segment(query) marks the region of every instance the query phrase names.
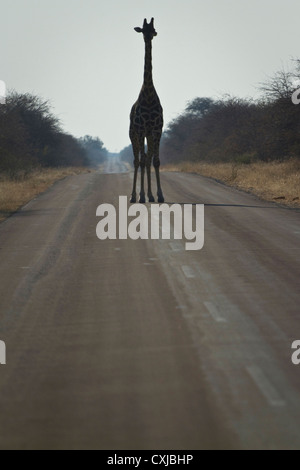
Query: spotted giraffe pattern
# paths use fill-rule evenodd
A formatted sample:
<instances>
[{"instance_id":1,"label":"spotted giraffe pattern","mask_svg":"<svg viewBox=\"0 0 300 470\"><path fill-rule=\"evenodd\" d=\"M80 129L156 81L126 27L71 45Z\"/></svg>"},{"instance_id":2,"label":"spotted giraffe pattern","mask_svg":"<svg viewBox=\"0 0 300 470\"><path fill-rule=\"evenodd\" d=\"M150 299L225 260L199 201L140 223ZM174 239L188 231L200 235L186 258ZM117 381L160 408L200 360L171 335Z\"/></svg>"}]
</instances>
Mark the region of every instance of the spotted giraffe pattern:
<instances>
[{"instance_id":1,"label":"spotted giraffe pattern","mask_svg":"<svg viewBox=\"0 0 300 470\"><path fill-rule=\"evenodd\" d=\"M141 167L141 189L139 202L145 203L144 178L145 168L147 169L148 191L148 196L149 202L154 202L154 198L151 190L151 167L152 159L156 174L158 202L165 202L161 188L159 170L160 165L159 154L159 148L163 125L163 110L160 101L153 84L152 73L152 40L157 34L154 28L154 19L148 24L145 18L143 28L135 28L136 32L143 33L145 44L145 56L144 79L143 85L141 91L137 100L133 106L130 115L130 129L129 133L134 155L134 181L131 202L136 202L136 186L138 169ZM147 141L147 154L145 151L145 138Z\"/></svg>"}]
</instances>

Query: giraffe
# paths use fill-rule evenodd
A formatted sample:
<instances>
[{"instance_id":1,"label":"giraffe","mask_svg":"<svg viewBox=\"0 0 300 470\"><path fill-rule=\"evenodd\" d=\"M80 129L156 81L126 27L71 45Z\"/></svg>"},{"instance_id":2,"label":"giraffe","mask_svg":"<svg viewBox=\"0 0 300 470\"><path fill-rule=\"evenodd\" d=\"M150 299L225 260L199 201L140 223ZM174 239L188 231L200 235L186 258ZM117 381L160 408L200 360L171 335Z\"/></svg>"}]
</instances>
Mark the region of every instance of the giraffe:
<instances>
[{"instance_id":1,"label":"giraffe","mask_svg":"<svg viewBox=\"0 0 300 470\"><path fill-rule=\"evenodd\" d=\"M156 175L158 203L164 203L164 198L161 187L159 169L160 165L159 152L159 148L163 125L163 110L160 101L153 84L152 73L152 40L157 34L154 28L154 19L152 18L150 23L145 19L143 24L143 28L138 27L134 28L136 32L143 33L145 44L145 54L144 77L143 85L138 98L132 108L130 115L130 129L129 134L132 145L134 157L134 175L133 188L130 203L136 203L136 189L137 177L139 166L141 167L141 188L139 202L145 203L144 177L146 166L147 171L148 193L149 202L155 202L151 189L151 169L152 157ZM145 138L147 141L147 154L145 151Z\"/></svg>"}]
</instances>

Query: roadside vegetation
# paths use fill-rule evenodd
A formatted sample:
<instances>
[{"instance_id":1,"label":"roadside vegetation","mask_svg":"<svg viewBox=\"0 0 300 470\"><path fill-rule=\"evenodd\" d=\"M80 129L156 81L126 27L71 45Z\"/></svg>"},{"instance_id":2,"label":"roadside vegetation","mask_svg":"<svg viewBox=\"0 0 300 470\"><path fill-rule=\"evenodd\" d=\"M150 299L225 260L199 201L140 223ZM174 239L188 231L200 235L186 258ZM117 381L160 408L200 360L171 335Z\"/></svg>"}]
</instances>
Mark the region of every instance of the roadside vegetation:
<instances>
[{"instance_id":1,"label":"roadside vegetation","mask_svg":"<svg viewBox=\"0 0 300 470\"><path fill-rule=\"evenodd\" d=\"M32 172L24 178L12 179L5 177L0 178L0 222L2 221L39 194L43 192L50 187L57 181L71 175L75 175L86 172L93 171L85 167L62 167L60 168L46 168L38 170Z\"/></svg>"},{"instance_id":2,"label":"roadside vegetation","mask_svg":"<svg viewBox=\"0 0 300 470\"><path fill-rule=\"evenodd\" d=\"M184 112L169 124L163 136L161 147L161 159L166 169L198 173L202 175L215 178L227 184L253 192L263 198L293 205L299 206L300 190L300 105L292 101L292 96L300 99L300 60L295 60L293 72L279 71L265 83L260 85L262 96L259 101L248 100L227 96L220 100L204 97L199 97L188 103Z\"/></svg>"},{"instance_id":3,"label":"roadside vegetation","mask_svg":"<svg viewBox=\"0 0 300 470\"><path fill-rule=\"evenodd\" d=\"M78 139L63 131L59 119L52 113L50 104L39 97L29 94L20 94L16 92L11 92L6 99L6 103L0 105L0 220L2 220L38 194L42 192L58 180L68 175L88 171L99 166L107 157L108 153L99 137L85 136Z\"/></svg>"},{"instance_id":4,"label":"roadside vegetation","mask_svg":"<svg viewBox=\"0 0 300 470\"><path fill-rule=\"evenodd\" d=\"M239 163L230 163L182 162L175 165L167 165L163 166L163 170L168 171L176 171L200 174L200 175L213 178L226 184L252 193L265 200L273 201L295 207L300 207L300 159L293 158L285 161L259 162L247 164Z\"/></svg>"},{"instance_id":5,"label":"roadside vegetation","mask_svg":"<svg viewBox=\"0 0 300 470\"><path fill-rule=\"evenodd\" d=\"M253 192L263 198L299 206L300 170L300 104L296 104L300 99L300 60L295 60L292 65L293 71L289 72L282 70L278 72L265 83L259 85L261 96L260 100L244 99L227 95L220 99L215 99L208 97L197 97L188 103L185 110L167 126L161 141L160 156L163 169L192 172L217 179L227 184ZM127 147L120 153L123 160L133 162L131 147Z\"/></svg>"}]
</instances>

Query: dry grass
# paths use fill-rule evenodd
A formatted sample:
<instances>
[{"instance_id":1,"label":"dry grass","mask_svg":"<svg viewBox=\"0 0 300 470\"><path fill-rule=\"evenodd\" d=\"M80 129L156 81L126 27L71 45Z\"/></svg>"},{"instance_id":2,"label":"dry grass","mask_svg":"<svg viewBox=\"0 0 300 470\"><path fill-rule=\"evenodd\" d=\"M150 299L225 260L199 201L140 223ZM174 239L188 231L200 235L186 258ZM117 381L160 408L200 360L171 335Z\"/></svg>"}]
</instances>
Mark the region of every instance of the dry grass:
<instances>
[{"instance_id":1,"label":"dry grass","mask_svg":"<svg viewBox=\"0 0 300 470\"><path fill-rule=\"evenodd\" d=\"M300 159L292 159L284 162L265 163L261 162L249 164L217 163L218 164L184 162L177 165L165 165L161 170L194 173L213 178L221 181L228 185L251 192L266 200L275 201L295 207L300 207Z\"/></svg>"},{"instance_id":2,"label":"dry grass","mask_svg":"<svg viewBox=\"0 0 300 470\"><path fill-rule=\"evenodd\" d=\"M70 175L74 175L91 171L84 168L71 168L43 169L35 172L25 179L18 181L12 181L4 178L0 179L0 221L2 221L36 196L44 191L53 185L53 183Z\"/></svg>"}]
</instances>

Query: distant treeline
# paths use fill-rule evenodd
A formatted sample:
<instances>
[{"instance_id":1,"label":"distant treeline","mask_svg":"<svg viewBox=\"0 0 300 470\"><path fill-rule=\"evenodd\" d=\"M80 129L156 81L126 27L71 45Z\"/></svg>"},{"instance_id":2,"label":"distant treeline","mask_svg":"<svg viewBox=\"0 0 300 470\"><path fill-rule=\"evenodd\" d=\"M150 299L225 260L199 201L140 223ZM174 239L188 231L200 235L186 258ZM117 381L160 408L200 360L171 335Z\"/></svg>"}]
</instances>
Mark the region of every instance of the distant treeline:
<instances>
[{"instance_id":1,"label":"distant treeline","mask_svg":"<svg viewBox=\"0 0 300 470\"><path fill-rule=\"evenodd\" d=\"M300 64L297 60L295 73L289 73L281 71L268 81L260 86L263 93L262 99L258 101L247 100L228 96L220 100L215 100L204 97L195 99L188 104L184 112L169 124L164 134L161 144L161 159L163 163L175 163L183 160L215 162L231 162L248 163L259 160L264 161L282 160L292 157L300 157L300 105L293 104L292 97L293 93L298 89L300 94Z\"/></svg>"},{"instance_id":2,"label":"distant treeline","mask_svg":"<svg viewBox=\"0 0 300 470\"><path fill-rule=\"evenodd\" d=\"M125 162L130 163L132 166L134 160L132 148L131 143L130 145L126 147L122 150L121 149L120 155L120 159Z\"/></svg>"},{"instance_id":3,"label":"distant treeline","mask_svg":"<svg viewBox=\"0 0 300 470\"><path fill-rule=\"evenodd\" d=\"M300 60L295 60L295 72L280 71L266 83L260 85L262 92L262 98L257 101L228 96L218 100L207 97L198 97L189 102L184 112L171 122L167 127L162 137L160 149L161 163L175 163L183 161L226 162L249 163L253 161L264 161L283 160L292 157L300 157L300 105L292 103L292 94L299 89L299 94L293 94L300 99ZM121 151L121 158L132 163L134 157L130 146Z\"/></svg>"},{"instance_id":4,"label":"distant treeline","mask_svg":"<svg viewBox=\"0 0 300 470\"><path fill-rule=\"evenodd\" d=\"M52 114L49 103L36 96L29 94L19 94L13 91L6 99L6 104L0 104L0 174L13 179L25 177L35 169L43 167L78 166L84 166L97 165L106 158L107 152L100 139L88 136L78 139L64 132L61 128L59 120Z\"/></svg>"}]
</instances>

